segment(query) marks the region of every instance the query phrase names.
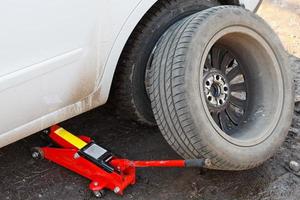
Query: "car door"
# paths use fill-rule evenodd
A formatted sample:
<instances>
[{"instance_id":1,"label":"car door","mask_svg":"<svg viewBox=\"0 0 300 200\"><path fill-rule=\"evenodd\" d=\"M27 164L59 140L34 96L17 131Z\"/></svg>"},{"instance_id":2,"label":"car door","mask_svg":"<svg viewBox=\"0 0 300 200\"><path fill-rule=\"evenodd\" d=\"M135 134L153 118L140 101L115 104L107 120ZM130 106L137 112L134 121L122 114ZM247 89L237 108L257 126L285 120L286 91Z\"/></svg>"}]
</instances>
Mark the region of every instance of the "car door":
<instances>
[{"instance_id":1,"label":"car door","mask_svg":"<svg viewBox=\"0 0 300 200\"><path fill-rule=\"evenodd\" d=\"M1 1L0 12L0 100L0 134L19 127L36 119L44 116L59 109L76 102L90 94L94 89L98 72L100 66L97 65L95 41L94 33L99 32L99 25L97 22L99 15L98 9L100 5L100 1L94 0L84 1L86 0L53 0L49 1L37 0L28 0L24 1L12 0Z\"/></svg>"}]
</instances>

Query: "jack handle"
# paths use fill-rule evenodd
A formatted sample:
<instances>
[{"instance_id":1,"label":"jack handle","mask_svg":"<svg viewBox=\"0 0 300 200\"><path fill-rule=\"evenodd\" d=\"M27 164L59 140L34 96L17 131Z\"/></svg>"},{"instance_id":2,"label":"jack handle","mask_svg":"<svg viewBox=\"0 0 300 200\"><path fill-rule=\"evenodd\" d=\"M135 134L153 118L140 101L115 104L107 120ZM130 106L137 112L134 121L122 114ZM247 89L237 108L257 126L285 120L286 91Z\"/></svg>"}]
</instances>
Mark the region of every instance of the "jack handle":
<instances>
[{"instance_id":1,"label":"jack handle","mask_svg":"<svg viewBox=\"0 0 300 200\"><path fill-rule=\"evenodd\" d=\"M175 160L157 161L133 161L133 166L136 167L143 167L141 168L148 167L193 167L197 168L210 167L211 165L211 161L208 159L190 159L188 160Z\"/></svg>"}]
</instances>

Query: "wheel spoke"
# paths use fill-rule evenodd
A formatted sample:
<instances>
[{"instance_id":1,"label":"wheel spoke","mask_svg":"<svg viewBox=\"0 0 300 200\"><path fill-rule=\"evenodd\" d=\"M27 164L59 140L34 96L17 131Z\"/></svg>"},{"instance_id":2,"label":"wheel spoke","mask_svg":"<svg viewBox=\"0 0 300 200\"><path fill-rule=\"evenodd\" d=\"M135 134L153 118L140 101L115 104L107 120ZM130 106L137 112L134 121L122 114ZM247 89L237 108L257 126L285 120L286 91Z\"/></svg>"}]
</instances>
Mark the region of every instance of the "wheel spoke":
<instances>
[{"instance_id":1,"label":"wheel spoke","mask_svg":"<svg viewBox=\"0 0 300 200\"><path fill-rule=\"evenodd\" d=\"M211 51L212 67L218 69L220 69L220 63L221 53L221 49L217 47L214 46Z\"/></svg>"},{"instance_id":2,"label":"wheel spoke","mask_svg":"<svg viewBox=\"0 0 300 200\"><path fill-rule=\"evenodd\" d=\"M223 113L221 117L221 112L220 114L220 126L221 124L220 128L224 131L226 130L226 119L224 114Z\"/></svg>"},{"instance_id":3,"label":"wheel spoke","mask_svg":"<svg viewBox=\"0 0 300 200\"><path fill-rule=\"evenodd\" d=\"M234 79L237 75L241 74L239 67L240 66L237 66L232 69L231 70L227 75L228 80L230 81Z\"/></svg>"},{"instance_id":4,"label":"wheel spoke","mask_svg":"<svg viewBox=\"0 0 300 200\"><path fill-rule=\"evenodd\" d=\"M204 67L207 69L205 70L210 70L212 67L212 63L211 65L212 61L211 63L211 57L209 54L206 59Z\"/></svg>"},{"instance_id":5,"label":"wheel spoke","mask_svg":"<svg viewBox=\"0 0 300 200\"><path fill-rule=\"evenodd\" d=\"M238 116L236 112L234 111L232 107L228 106L228 108L226 108L226 112L232 122L236 125L238 125L238 124L240 120L241 116Z\"/></svg>"},{"instance_id":6,"label":"wheel spoke","mask_svg":"<svg viewBox=\"0 0 300 200\"><path fill-rule=\"evenodd\" d=\"M229 102L235 106L237 107L244 108L246 103L246 101L238 98L232 95L231 94Z\"/></svg>"},{"instance_id":7,"label":"wheel spoke","mask_svg":"<svg viewBox=\"0 0 300 200\"><path fill-rule=\"evenodd\" d=\"M236 92L241 91L245 91L246 87L245 89L245 84L243 81L242 83L232 84L230 87L231 91Z\"/></svg>"},{"instance_id":8,"label":"wheel spoke","mask_svg":"<svg viewBox=\"0 0 300 200\"><path fill-rule=\"evenodd\" d=\"M234 60L231 55L230 55L227 51L223 57L221 64L221 70L225 75L226 69L227 68L233 64L233 60Z\"/></svg>"},{"instance_id":9,"label":"wheel spoke","mask_svg":"<svg viewBox=\"0 0 300 200\"><path fill-rule=\"evenodd\" d=\"M218 126L220 126L220 122L219 115L217 112L211 112L211 115L214 120Z\"/></svg>"},{"instance_id":10,"label":"wheel spoke","mask_svg":"<svg viewBox=\"0 0 300 200\"><path fill-rule=\"evenodd\" d=\"M226 115L225 111L221 111L223 112L220 112L220 123L221 127L220 128L225 132L228 134L230 134L230 132L235 126L229 118L227 114Z\"/></svg>"}]
</instances>

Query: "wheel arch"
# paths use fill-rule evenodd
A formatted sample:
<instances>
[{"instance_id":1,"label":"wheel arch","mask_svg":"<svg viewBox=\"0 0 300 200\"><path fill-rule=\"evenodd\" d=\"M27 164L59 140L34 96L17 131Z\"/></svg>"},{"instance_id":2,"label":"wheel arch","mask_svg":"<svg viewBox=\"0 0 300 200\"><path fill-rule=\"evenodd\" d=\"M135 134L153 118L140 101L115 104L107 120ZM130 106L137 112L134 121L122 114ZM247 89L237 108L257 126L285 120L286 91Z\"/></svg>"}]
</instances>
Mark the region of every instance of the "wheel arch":
<instances>
[{"instance_id":1,"label":"wheel arch","mask_svg":"<svg viewBox=\"0 0 300 200\"><path fill-rule=\"evenodd\" d=\"M149 15L154 7L159 5L162 0L141 0L135 8L128 17L122 28L119 33L118 36L114 42L113 46L110 51L110 53L105 63L104 71L102 77L99 87L101 94L101 101L103 105L108 99L111 87L115 74L118 64L120 58L121 58L123 50L126 46L126 45L130 38L135 32L136 28L137 28L139 23L142 23L145 18ZM242 5L242 2L248 0L217 0L223 5ZM258 1L263 1L261 0L255 0Z\"/></svg>"}]
</instances>

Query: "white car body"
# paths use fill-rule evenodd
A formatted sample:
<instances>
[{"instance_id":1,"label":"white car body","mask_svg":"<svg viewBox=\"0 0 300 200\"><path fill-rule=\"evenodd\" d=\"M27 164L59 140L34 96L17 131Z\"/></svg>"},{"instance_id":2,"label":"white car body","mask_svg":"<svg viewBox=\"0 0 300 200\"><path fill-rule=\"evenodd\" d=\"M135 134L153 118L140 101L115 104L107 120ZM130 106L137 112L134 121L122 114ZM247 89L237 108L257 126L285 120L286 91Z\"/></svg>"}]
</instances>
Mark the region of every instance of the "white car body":
<instances>
[{"instance_id":1,"label":"white car body","mask_svg":"<svg viewBox=\"0 0 300 200\"><path fill-rule=\"evenodd\" d=\"M107 101L115 69L122 50L132 32L145 13L155 4L156 0L68 0L63 1L59 0L46 1L36 0L19 1L15 0L5 0L1 2L0 13L0 97L0 147L4 146L50 126L101 105ZM241 0L240 4L253 11L258 7L260 0Z\"/></svg>"}]
</instances>

